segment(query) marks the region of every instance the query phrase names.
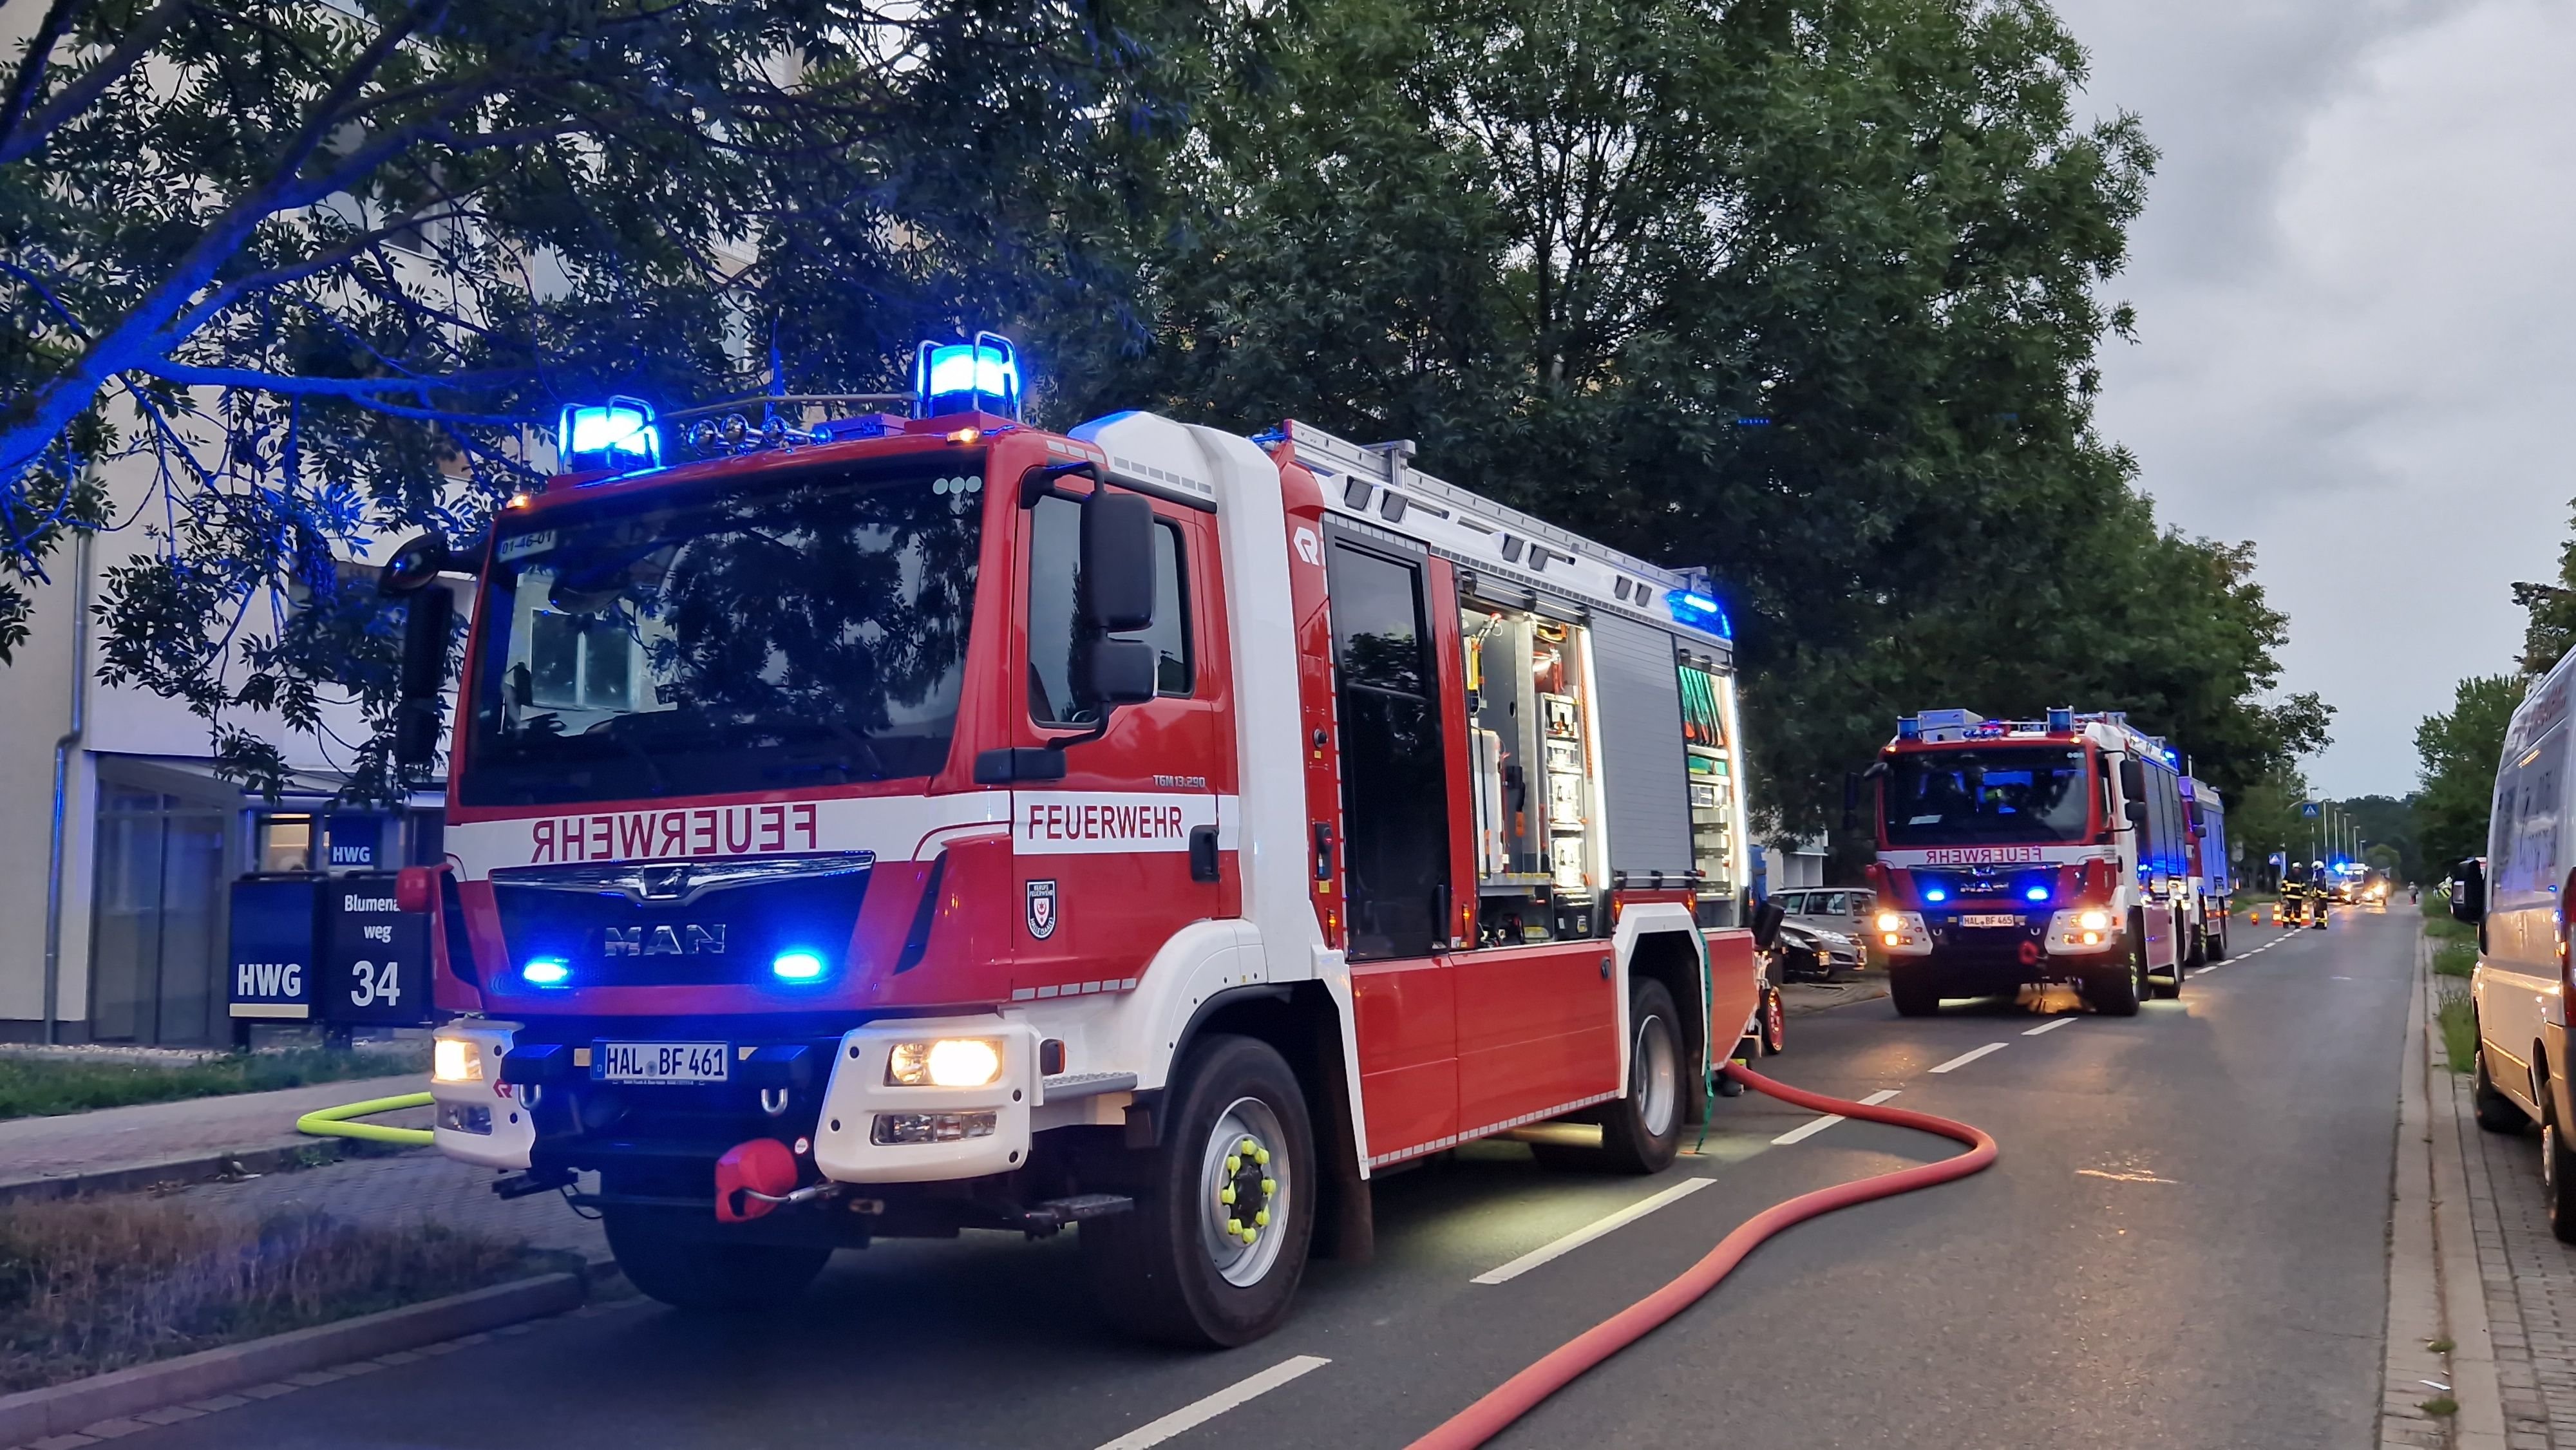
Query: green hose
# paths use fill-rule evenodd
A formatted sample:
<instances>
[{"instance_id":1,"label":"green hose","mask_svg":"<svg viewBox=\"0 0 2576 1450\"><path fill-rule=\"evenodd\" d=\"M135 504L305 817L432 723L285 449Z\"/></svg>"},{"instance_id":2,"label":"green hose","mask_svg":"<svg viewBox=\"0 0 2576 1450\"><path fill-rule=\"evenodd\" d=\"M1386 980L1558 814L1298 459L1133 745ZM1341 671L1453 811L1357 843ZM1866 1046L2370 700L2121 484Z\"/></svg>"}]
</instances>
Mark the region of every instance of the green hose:
<instances>
[{"instance_id":1,"label":"green hose","mask_svg":"<svg viewBox=\"0 0 2576 1450\"><path fill-rule=\"evenodd\" d=\"M423 1092L376 1099L313 1111L296 1119L296 1130L307 1135L344 1137L407 1145L428 1145L435 1139L431 1131L352 1122L346 1120L432 1104L432 1093Z\"/></svg>"}]
</instances>

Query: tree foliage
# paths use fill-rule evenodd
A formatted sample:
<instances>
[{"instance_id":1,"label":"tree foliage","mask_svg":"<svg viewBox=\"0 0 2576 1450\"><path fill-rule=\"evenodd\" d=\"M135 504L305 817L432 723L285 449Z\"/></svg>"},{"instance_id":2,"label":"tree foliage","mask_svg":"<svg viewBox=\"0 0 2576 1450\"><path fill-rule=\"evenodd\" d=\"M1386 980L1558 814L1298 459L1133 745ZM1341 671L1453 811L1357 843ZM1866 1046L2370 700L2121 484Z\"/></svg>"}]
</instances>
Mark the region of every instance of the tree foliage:
<instances>
[{"instance_id":1,"label":"tree foliage","mask_svg":"<svg viewBox=\"0 0 2576 1450\"><path fill-rule=\"evenodd\" d=\"M2437 875L2462 858L2485 855L2491 803L2503 744L2513 711L2521 702L2526 682L2516 675L2467 678L2459 683L2451 710L2426 717L2416 730L2420 786L2415 801L2415 828L2421 859Z\"/></svg>"},{"instance_id":2,"label":"tree foliage","mask_svg":"<svg viewBox=\"0 0 2576 1450\"><path fill-rule=\"evenodd\" d=\"M108 676L183 699L211 724L225 769L274 787L284 759L243 717L271 711L297 732L321 729L326 700L358 700L372 735L345 743L362 790L388 791L381 745L392 684L388 623L344 565L384 536L422 527L463 537L544 458L532 442L564 400L633 392L672 407L776 384L884 387L912 336L1087 286L1079 226L1116 186L1092 184L1150 118L1126 83L1137 57L1113 10L1078 0L675 0L53 0L6 81L0 150L0 657L24 637L27 593L67 525L106 525L101 472L143 470L152 496L127 507L157 545L108 577L102 611ZM773 341L797 353L797 376L771 364Z\"/></svg>"},{"instance_id":3,"label":"tree foliage","mask_svg":"<svg viewBox=\"0 0 2576 1450\"><path fill-rule=\"evenodd\" d=\"M2251 580L2251 551L2161 531L2132 484L2134 462L2092 431L2097 345L2131 324L2099 291L2118 268L2154 155L2132 116L2081 126L2070 115L2083 53L2038 0L1309 0L1243 13L1214 51L1215 85L1169 191L1186 201L1145 256L1149 347L1092 363L1091 404L1163 408L1236 426L1289 413L1360 437L1411 436L1426 468L1662 562L1712 567L1736 613L1761 800L1775 832L1801 835L1829 825L1845 771L1864 763L1901 712L1946 703L2027 716L2056 703L2120 709L2181 745L2222 788L2241 789L2323 741L2328 711L2313 695L2267 705L2287 624Z\"/></svg>"}]
</instances>

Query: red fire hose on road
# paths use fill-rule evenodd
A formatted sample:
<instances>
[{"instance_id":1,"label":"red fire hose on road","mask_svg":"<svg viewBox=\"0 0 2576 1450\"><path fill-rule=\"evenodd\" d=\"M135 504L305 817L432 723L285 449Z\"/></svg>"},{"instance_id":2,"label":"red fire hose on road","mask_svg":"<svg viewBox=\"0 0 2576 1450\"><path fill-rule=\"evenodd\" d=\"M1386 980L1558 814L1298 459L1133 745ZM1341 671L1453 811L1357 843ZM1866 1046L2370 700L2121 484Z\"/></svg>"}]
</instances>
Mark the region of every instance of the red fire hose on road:
<instances>
[{"instance_id":1,"label":"red fire hose on road","mask_svg":"<svg viewBox=\"0 0 2576 1450\"><path fill-rule=\"evenodd\" d=\"M1833 1210L1958 1179L1990 1167L1999 1154L1995 1140L1978 1128L1929 1114L1839 1099L1778 1083L1731 1062L1723 1072L1748 1087L1798 1107L1938 1134L1970 1146L1964 1154L1806 1193L1773 1206L1737 1227L1691 1268L1659 1290L1564 1344L1411 1444L1410 1450L1465 1450L1482 1445L1586 1371L1636 1341L1707 1294L1759 1244L1789 1226Z\"/></svg>"}]
</instances>

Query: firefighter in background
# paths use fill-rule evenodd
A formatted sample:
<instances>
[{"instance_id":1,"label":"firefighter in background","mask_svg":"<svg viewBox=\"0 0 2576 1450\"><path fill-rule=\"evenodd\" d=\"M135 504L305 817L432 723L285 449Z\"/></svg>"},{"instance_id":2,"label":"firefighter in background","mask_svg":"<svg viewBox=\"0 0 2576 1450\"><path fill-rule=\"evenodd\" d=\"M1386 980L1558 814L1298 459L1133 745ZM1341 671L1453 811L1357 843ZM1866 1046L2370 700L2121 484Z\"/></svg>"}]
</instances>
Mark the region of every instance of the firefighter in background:
<instances>
[{"instance_id":1,"label":"firefighter in background","mask_svg":"<svg viewBox=\"0 0 2576 1450\"><path fill-rule=\"evenodd\" d=\"M2335 898L2335 889L2321 863L2311 863L2307 878L2306 890L2308 901L2307 925L2322 930L2327 926L2332 905Z\"/></svg>"}]
</instances>

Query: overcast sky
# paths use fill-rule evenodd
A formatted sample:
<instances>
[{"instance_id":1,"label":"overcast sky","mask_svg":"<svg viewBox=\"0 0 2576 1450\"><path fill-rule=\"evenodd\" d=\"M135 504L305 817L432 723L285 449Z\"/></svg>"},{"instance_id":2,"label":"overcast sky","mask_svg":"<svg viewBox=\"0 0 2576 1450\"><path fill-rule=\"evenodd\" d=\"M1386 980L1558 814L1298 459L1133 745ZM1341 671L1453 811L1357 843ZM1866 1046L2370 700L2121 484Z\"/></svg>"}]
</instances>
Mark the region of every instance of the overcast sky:
<instances>
[{"instance_id":1,"label":"overcast sky","mask_svg":"<svg viewBox=\"0 0 2576 1450\"><path fill-rule=\"evenodd\" d=\"M2136 453L2162 519L2193 533L2257 544L2259 580L2291 619L2284 688L2316 691L2337 708L2332 747L2305 765L2323 795L2403 794L2415 785L2414 725L2426 712L2447 708L2458 677L2512 669L2522 630L2509 582L2553 577L2576 486L2576 66L2576 4L2568 0L2058 0L2058 10L2092 55L2091 113L2137 112L2162 155L2125 273L2109 290L2139 307L2139 342L2108 344L2101 429Z\"/></svg>"}]
</instances>

